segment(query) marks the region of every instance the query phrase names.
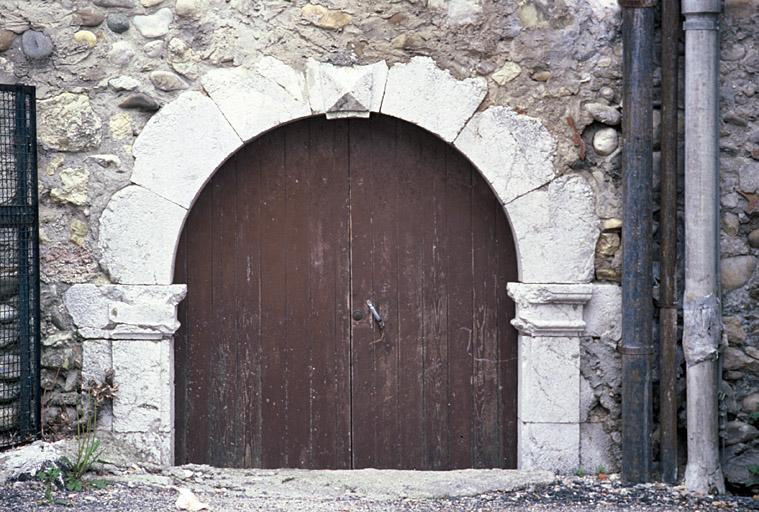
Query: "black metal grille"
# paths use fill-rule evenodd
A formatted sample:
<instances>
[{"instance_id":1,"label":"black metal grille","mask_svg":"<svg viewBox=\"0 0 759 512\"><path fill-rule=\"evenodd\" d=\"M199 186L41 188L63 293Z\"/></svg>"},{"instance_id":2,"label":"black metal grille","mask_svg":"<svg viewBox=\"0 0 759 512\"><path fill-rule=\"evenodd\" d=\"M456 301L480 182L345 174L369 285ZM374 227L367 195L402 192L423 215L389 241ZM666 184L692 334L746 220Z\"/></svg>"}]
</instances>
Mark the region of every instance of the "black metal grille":
<instances>
[{"instance_id":1,"label":"black metal grille","mask_svg":"<svg viewBox=\"0 0 759 512\"><path fill-rule=\"evenodd\" d=\"M0 84L0 449L21 443L35 437L39 430L40 420L39 337L39 268L35 88L26 86Z\"/></svg>"}]
</instances>

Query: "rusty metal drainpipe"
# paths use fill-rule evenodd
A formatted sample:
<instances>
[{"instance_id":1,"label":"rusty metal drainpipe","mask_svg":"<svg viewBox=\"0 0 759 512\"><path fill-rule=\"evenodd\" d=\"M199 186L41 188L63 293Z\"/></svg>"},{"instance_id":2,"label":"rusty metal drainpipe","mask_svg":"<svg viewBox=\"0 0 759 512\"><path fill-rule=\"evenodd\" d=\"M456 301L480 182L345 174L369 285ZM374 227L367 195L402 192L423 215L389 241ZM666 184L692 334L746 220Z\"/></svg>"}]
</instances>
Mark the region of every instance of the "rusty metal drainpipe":
<instances>
[{"instance_id":1,"label":"rusty metal drainpipe","mask_svg":"<svg viewBox=\"0 0 759 512\"><path fill-rule=\"evenodd\" d=\"M651 362L652 352L652 174L652 83L654 16L655 0L618 0L622 10L623 56L623 131L624 143L622 152L624 220L622 232L623 246L622 303L622 343L620 351L622 356L622 479L629 483L643 483L651 480L652 451L651 446L652 416Z\"/></svg>"},{"instance_id":2,"label":"rusty metal drainpipe","mask_svg":"<svg viewBox=\"0 0 759 512\"><path fill-rule=\"evenodd\" d=\"M659 302L660 306L660 435L661 478L665 483L674 484L678 480L677 383L677 304L676 277L677 245L678 95L678 45L680 33L680 0L663 0L662 7L661 91L662 105L660 217L660 257L661 269Z\"/></svg>"}]
</instances>

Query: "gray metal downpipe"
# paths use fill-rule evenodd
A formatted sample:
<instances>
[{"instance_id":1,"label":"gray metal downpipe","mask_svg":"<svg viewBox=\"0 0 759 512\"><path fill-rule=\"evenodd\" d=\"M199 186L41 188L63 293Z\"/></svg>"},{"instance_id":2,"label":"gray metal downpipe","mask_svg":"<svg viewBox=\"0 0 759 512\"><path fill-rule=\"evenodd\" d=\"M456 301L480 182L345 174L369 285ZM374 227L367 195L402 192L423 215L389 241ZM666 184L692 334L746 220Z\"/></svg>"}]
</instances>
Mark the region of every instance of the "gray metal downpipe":
<instances>
[{"instance_id":1,"label":"gray metal downpipe","mask_svg":"<svg viewBox=\"0 0 759 512\"><path fill-rule=\"evenodd\" d=\"M719 343L722 331L719 278L719 26L720 0L682 0L686 46L685 69L685 235L686 239L683 346L687 368L687 420L688 460L685 473L685 484L689 490L701 493L725 492L724 478L720 467L718 413Z\"/></svg>"},{"instance_id":2,"label":"gray metal downpipe","mask_svg":"<svg viewBox=\"0 0 759 512\"><path fill-rule=\"evenodd\" d=\"M623 245L622 306L622 454L622 480L629 483L650 482L652 459L651 439L652 425L652 397L651 374L653 305L652 300L652 91L654 12L655 0L619 0L622 11L624 80L623 91L623 130L624 144L622 153L624 218L622 233Z\"/></svg>"}]
</instances>

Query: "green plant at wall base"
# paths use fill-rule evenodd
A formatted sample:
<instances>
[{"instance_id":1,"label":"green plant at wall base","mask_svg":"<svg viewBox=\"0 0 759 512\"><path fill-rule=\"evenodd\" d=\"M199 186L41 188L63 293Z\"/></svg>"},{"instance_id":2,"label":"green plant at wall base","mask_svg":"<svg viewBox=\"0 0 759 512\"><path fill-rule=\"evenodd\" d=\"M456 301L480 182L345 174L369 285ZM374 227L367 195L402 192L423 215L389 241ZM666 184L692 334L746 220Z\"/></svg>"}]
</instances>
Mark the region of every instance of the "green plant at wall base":
<instances>
[{"instance_id":1,"label":"green plant at wall base","mask_svg":"<svg viewBox=\"0 0 759 512\"><path fill-rule=\"evenodd\" d=\"M80 421L77 425L77 448L73 460L69 459L66 461L69 467L64 479L67 490L74 492L81 491L83 487L82 476L90 470L92 466L99 458L102 453L102 448L99 440L96 436L97 414L97 406L93 406L94 411L90 414L85 414L84 422Z\"/></svg>"},{"instance_id":2,"label":"green plant at wall base","mask_svg":"<svg viewBox=\"0 0 759 512\"><path fill-rule=\"evenodd\" d=\"M110 369L106 374L105 382L99 384L94 381L90 381L86 389L87 402L77 426L77 449L73 460L68 460L69 467L65 477L66 488L70 491L80 491L85 487L81 477L92 469L93 464L98 461L103 452L100 440L96 437L98 414L98 410L107 399L111 399L118 388L113 382L113 373Z\"/></svg>"},{"instance_id":3,"label":"green plant at wall base","mask_svg":"<svg viewBox=\"0 0 759 512\"><path fill-rule=\"evenodd\" d=\"M584 468L580 467L575 470L575 475L579 477L583 477L586 476L586 472Z\"/></svg>"},{"instance_id":4,"label":"green plant at wall base","mask_svg":"<svg viewBox=\"0 0 759 512\"><path fill-rule=\"evenodd\" d=\"M90 481L88 481L88 485L95 489L100 490L105 489L109 484L110 483L106 480L102 479L94 479Z\"/></svg>"},{"instance_id":5,"label":"green plant at wall base","mask_svg":"<svg viewBox=\"0 0 759 512\"><path fill-rule=\"evenodd\" d=\"M79 492L87 488L102 489L108 485L107 481L102 480L83 481L83 475L92 470L93 464L97 462L104 450L96 434L98 417L98 411L107 400L112 400L119 387L114 384L114 374L112 369L105 372L105 381L101 383L91 380L80 390L85 399L78 412L79 418L76 425L76 451L68 458L63 458L58 465L38 472L36 478L45 485L45 499L48 504L58 504L70 506L70 504L54 499L54 487L63 488L71 492Z\"/></svg>"},{"instance_id":6,"label":"green plant at wall base","mask_svg":"<svg viewBox=\"0 0 759 512\"><path fill-rule=\"evenodd\" d=\"M62 472L60 468L56 467L53 467L37 473L36 478L44 484L45 488L45 499L49 505L54 503L54 498L53 491L55 483L61 476Z\"/></svg>"},{"instance_id":7,"label":"green plant at wall base","mask_svg":"<svg viewBox=\"0 0 759 512\"><path fill-rule=\"evenodd\" d=\"M759 485L759 465L749 465L747 468L749 473L751 477L751 481L750 485L754 486L755 485Z\"/></svg>"},{"instance_id":8,"label":"green plant at wall base","mask_svg":"<svg viewBox=\"0 0 759 512\"><path fill-rule=\"evenodd\" d=\"M597 475L606 474L607 472L607 471L605 467L606 466L600 465L596 468L596 473Z\"/></svg>"}]
</instances>

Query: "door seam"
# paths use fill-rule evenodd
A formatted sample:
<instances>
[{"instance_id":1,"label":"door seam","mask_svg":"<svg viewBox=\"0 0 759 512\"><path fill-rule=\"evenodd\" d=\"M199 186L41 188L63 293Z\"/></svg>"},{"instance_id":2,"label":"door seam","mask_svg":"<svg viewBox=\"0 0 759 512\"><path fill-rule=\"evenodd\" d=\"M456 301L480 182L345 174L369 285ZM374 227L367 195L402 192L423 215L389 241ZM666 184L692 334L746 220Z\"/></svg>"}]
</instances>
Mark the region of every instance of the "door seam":
<instances>
[{"instance_id":1,"label":"door seam","mask_svg":"<svg viewBox=\"0 0 759 512\"><path fill-rule=\"evenodd\" d=\"M348 444L350 455L350 469L355 469L354 430L354 417L353 398L354 388L353 384L354 380L353 375L354 370L353 359L353 337L354 323L352 317L352 312L354 308L353 271L353 255L352 250L353 234L352 211L352 177L351 146L351 135L353 124L353 120L348 120L347 141L348 201L348 260L349 300L348 299L349 313L349 341L348 345L349 367L348 384L349 432L349 437Z\"/></svg>"}]
</instances>

